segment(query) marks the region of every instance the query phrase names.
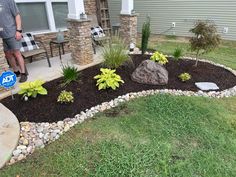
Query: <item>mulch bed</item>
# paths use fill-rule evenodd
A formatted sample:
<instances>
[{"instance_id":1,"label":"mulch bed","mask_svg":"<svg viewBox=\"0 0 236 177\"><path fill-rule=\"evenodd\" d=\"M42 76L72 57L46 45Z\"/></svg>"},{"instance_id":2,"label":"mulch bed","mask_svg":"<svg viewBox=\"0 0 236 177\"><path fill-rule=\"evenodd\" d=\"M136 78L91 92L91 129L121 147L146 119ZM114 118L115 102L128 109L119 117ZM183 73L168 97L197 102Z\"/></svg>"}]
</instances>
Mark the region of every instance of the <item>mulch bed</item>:
<instances>
[{"instance_id":1,"label":"mulch bed","mask_svg":"<svg viewBox=\"0 0 236 177\"><path fill-rule=\"evenodd\" d=\"M15 95L15 100L13 101L10 96L0 101L15 114L20 121L43 122L55 122L69 117L73 117L80 112L104 102L109 101L121 95L131 92L135 92L152 89L176 89L196 91L198 90L193 83L198 82L215 82L220 88L221 91L232 87L236 85L236 77L230 72L222 68L203 62L199 62L198 67L193 67L195 62L190 60L184 60L174 61L170 59L166 67L169 72L169 81L168 85L162 86L154 86L141 84L131 81L130 76L135 68L139 65L142 60L151 58L150 56L134 55L132 57L135 67L131 67L131 65L123 66L117 69L117 72L121 77L126 82L115 91L111 90L98 91L96 85L96 81L92 78L99 73L100 65L94 66L84 70L81 73L81 77L80 82L75 82L66 87L66 90L74 92L74 103L66 105L57 103L57 98L62 89L59 85L62 83L62 78L57 79L43 85L48 91L48 96L39 96L35 99L31 99L26 102L21 100L20 95ZM178 75L186 71L192 75L192 79L184 83L178 79Z\"/></svg>"}]
</instances>

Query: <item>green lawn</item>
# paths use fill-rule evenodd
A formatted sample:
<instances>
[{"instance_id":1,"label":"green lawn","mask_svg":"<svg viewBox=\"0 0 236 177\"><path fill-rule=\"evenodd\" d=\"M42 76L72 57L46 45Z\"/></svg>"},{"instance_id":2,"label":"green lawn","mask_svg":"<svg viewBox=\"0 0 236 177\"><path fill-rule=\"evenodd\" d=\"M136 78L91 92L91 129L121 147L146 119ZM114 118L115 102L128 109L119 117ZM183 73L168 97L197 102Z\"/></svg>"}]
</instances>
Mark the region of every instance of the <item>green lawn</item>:
<instances>
[{"instance_id":1,"label":"green lawn","mask_svg":"<svg viewBox=\"0 0 236 177\"><path fill-rule=\"evenodd\" d=\"M78 125L57 141L51 144L44 149L39 150L25 161L3 169L0 172L0 177L12 177L18 174L21 177L35 176L34 177L50 176L67 177L84 177L89 176L93 177L124 176L144 177L161 176L181 176L185 177L192 176L198 177L202 176L211 177L234 177L236 173L236 97L224 99L215 99L191 97L179 97L164 95L157 95L135 100L106 112L98 115L94 118L82 124Z\"/></svg>"},{"instance_id":2,"label":"green lawn","mask_svg":"<svg viewBox=\"0 0 236 177\"><path fill-rule=\"evenodd\" d=\"M236 69L236 42L230 41L222 41L222 42L219 48L216 49L216 50L209 53L199 57L201 58L211 60L217 63L223 64L234 69ZM178 39L174 40L175 39L169 40L162 40L158 41L158 39L150 42L149 43L149 48L163 52L165 54L172 55L174 50L178 47L182 48L185 54L185 56L191 56L195 57L193 51L192 53L189 49L189 43L185 41L179 41Z\"/></svg>"}]
</instances>

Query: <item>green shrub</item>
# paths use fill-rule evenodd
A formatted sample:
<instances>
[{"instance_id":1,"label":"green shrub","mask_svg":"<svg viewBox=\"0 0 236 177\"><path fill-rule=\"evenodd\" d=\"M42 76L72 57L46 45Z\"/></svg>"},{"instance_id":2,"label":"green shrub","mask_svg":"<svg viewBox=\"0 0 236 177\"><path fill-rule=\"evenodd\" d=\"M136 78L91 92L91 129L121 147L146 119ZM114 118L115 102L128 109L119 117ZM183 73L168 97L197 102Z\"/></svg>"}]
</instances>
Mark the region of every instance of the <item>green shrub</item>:
<instances>
[{"instance_id":1,"label":"green shrub","mask_svg":"<svg viewBox=\"0 0 236 177\"><path fill-rule=\"evenodd\" d=\"M174 59L177 60L183 55L183 50L182 49L178 47L178 48L175 49L173 55Z\"/></svg>"},{"instance_id":2,"label":"green shrub","mask_svg":"<svg viewBox=\"0 0 236 177\"><path fill-rule=\"evenodd\" d=\"M147 17L145 22L143 23L142 30L142 35L141 48L142 54L143 54L147 51L149 38L151 33L150 24L150 17Z\"/></svg>"},{"instance_id":3,"label":"green shrub","mask_svg":"<svg viewBox=\"0 0 236 177\"><path fill-rule=\"evenodd\" d=\"M152 60L160 64L164 65L169 62L168 61L168 60L164 54L160 53L157 51L149 58Z\"/></svg>"},{"instance_id":4,"label":"green shrub","mask_svg":"<svg viewBox=\"0 0 236 177\"><path fill-rule=\"evenodd\" d=\"M62 85L63 86L65 86L69 84L74 81L77 81L79 77L79 71L75 66L63 65L62 68L62 72L64 81Z\"/></svg>"},{"instance_id":5,"label":"green shrub","mask_svg":"<svg viewBox=\"0 0 236 177\"><path fill-rule=\"evenodd\" d=\"M128 52L127 53L128 48L125 43L124 41L117 37L113 37L112 39L112 43L108 45L106 45L103 49L102 54L104 59L104 63L105 67L112 69L115 69L119 67L125 63L123 62L125 62L129 59Z\"/></svg>"},{"instance_id":6,"label":"green shrub","mask_svg":"<svg viewBox=\"0 0 236 177\"><path fill-rule=\"evenodd\" d=\"M101 70L100 68L101 74L94 77L94 79L97 79L97 84L95 85L97 85L99 90L110 88L113 88L111 89L115 90L121 85L118 83L124 83L124 82L121 78L120 76L115 73L116 71L117 70L113 70L105 68L101 68Z\"/></svg>"},{"instance_id":7,"label":"green shrub","mask_svg":"<svg viewBox=\"0 0 236 177\"><path fill-rule=\"evenodd\" d=\"M191 75L188 73L183 73L179 75L178 78L183 82L187 81L191 79Z\"/></svg>"},{"instance_id":8,"label":"green shrub","mask_svg":"<svg viewBox=\"0 0 236 177\"><path fill-rule=\"evenodd\" d=\"M194 28L190 29L190 33L191 31L194 35L194 36L190 38L191 50L196 52L196 61L195 65L196 67L198 63L198 59L199 55L207 53L213 50L219 46L220 42L220 35L217 34L217 29L214 23L207 21L198 21L195 26Z\"/></svg>"},{"instance_id":9,"label":"green shrub","mask_svg":"<svg viewBox=\"0 0 236 177\"><path fill-rule=\"evenodd\" d=\"M26 100L27 100L29 96L30 97L36 98L38 94L43 95L47 95L47 90L42 86L45 82L41 80L34 80L36 81L26 82L19 85L20 89L21 90L17 93L24 96L22 97Z\"/></svg>"},{"instance_id":10,"label":"green shrub","mask_svg":"<svg viewBox=\"0 0 236 177\"><path fill-rule=\"evenodd\" d=\"M73 103L74 101L73 93L71 91L69 92L65 90L61 91L61 92L59 96L58 95L57 102L64 104L63 103L67 104L65 103Z\"/></svg>"}]
</instances>

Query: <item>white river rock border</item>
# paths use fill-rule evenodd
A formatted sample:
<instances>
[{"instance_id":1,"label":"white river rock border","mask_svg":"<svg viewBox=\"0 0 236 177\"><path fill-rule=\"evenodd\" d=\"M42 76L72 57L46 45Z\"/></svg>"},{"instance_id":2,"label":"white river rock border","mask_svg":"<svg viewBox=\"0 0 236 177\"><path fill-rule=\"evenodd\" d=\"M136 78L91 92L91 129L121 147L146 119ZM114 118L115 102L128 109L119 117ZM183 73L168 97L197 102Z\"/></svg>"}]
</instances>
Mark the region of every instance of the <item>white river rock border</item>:
<instances>
[{"instance_id":1,"label":"white river rock border","mask_svg":"<svg viewBox=\"0 0 236 177\"><path fill-rule=\"evenodd\" d=\"M133 93L128 93L124 95L114 99L108 102L105 102L101 104L81 112L82 113L78 114L73 118L67 118L62 121L51 123L44 123L22 122L20 124L21 128L20 137L18 145L11 155L10 161L6 164L9 165L16 163L16 162L24 159L35 151L35 149L44 148L48 144L56 140L63 134L69 130L75 125L83 122L87 119L92 117L96 114L112 108L117 106L120 104L136 98L144 97L149 95L162 94L168 94L178 96L199 96L213 98L220 98L227 97L236 96L236 85L232 88L221 91L212 91L208 92L198 91L199 92L177 90L173 89L149 90ZM217 64L211 61L205 60L198 60L205 62L224 68L232 73L236 76L236 71L230 68L220 64ZM194 58L188 57L183 57L183 59L194 60Z\"/></svg>"}]
</instances>

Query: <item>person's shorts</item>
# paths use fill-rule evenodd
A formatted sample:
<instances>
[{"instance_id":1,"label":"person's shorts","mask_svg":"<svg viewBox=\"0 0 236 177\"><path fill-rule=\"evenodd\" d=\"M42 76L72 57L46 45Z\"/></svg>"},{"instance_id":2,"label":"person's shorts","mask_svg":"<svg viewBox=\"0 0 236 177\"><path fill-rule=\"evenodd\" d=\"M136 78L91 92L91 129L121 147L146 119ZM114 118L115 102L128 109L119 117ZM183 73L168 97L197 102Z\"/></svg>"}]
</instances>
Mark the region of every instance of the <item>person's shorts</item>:
<instances>
[{"instance_id":1,"label":"person's shorts","mask_svg":"<svg viewBox=\"0 0 236 177\"><path fill-rule=\"evenodd\" d=\"M21 46L21 42L15 39L15 37L10 38L4 39L3 38L3 43L4 51L19 50L20 50Z\"/></svg>"}]
</instances>

